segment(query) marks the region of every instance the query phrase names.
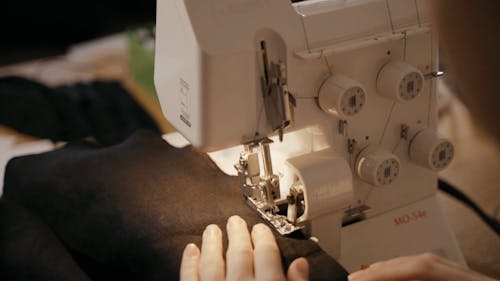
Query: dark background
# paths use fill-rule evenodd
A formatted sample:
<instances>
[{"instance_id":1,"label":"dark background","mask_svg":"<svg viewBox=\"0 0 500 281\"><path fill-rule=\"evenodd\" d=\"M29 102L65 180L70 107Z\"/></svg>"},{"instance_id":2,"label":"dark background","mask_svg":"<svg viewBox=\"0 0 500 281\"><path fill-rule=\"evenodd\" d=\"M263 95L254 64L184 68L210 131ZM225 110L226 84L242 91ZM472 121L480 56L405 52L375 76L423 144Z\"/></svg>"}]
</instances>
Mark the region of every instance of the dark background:
<instances>
[{"instance_id":1,"label":"dark background","mask_svg":"<svg viewBox=\"0 0 500 281\"><path fill-rule=\"evenodd\" d=\"M156 0L69 0L65 1L59 0L0 0L0 66L33 59L62 54L66 52L67 47L79 42L122 31L142 24L155 23ZM292 2L299 2L305 0L292 0Z\"/></svg>"},{"instance_id":2,"label":"dark background","mask_svg":"<svg viewBox=\"0 0 500 281\"><path fill-rule=\"evenodd\" d=\"M88 0L84 1L72 0L65 1L55 0L26 1L18 0L0 0L0 66L17 62L65 53L67 47L75 43L118 32L137 25L154 22L155 18L156 0Z\"/></svg>"}]
</instances>

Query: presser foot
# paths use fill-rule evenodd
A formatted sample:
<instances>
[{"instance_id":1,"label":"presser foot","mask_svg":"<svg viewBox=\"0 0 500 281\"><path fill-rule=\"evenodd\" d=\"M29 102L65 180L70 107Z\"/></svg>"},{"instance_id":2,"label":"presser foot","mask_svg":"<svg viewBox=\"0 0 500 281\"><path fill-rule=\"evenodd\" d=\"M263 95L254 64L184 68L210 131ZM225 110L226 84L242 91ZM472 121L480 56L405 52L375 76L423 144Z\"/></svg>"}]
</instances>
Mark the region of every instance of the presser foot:
<instances>
[{"instance_id":1,"label":"presser foot","mask_svg":"<svg viewBox=\"0 0 500 281\"><path fill-rule=\"evenodd\" d=\"M287 216L281 214L281 211L277 213L274 213L270 210L265 210L258 206L262 204L258 202L250 197L246 197L248 205L257 211L260 216L282 236L286 236L304 228L304 226L298 226L293 224L288 221Z\"/></svg>"}]
</instances>

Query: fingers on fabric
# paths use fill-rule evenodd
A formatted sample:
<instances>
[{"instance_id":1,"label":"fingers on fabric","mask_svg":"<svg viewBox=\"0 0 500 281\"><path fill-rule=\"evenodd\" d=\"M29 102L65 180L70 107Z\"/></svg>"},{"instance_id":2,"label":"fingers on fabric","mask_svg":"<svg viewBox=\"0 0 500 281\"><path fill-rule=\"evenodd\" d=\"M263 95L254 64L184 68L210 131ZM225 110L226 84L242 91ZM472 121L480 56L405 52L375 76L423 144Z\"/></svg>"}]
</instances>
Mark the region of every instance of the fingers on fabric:
<instances>
[{"instance_id":1,"label":"fingers on fabric","mask_svg":"<svg viewBox=\"0 0 500 281\"><path fill-rule=\"evenodd\" d=\"M287 274L287 280L290 281L305 281L309 280L309 266L307 260L304 258L298 258L293 261L290 265Z\"/></svg>"},{"instance_id":2,"label":"fingers on fabric","mask_svg":"<svg viewBox=\"0 0 500 281\"><path fill-rule=\"evenodd\" d=\"M200 281L221 281L225 279L225 265L222 253L223 249L222 237L222 233L220 229L217 225L208 225L203 234L202 241L201 258L200 256L199 269L198 267Z\"/></svg>"},{"instance_id":3,"label":"fingers on fabric","mask_svg":"<svg viewBox=\"0 0 500 281\"><path fill-rule=\"evenodd\" d=\"M200 255L200 251L195 244L188 244L185 248L183 254L181 263L180 274L180 281L199 281L198 274L198 270Z\"/></svg>"},{"instance_id":4,"label":"fingers on fabric","mask_svg":"<svg viewBox=\"0 0 500 281\"><path fill-rule=\"evenodd\" d=\"M274 237L270 229L263 224L258 224L253 227L251 235L254 247L254 261L255 279L260 281L263 280L286 280L282 269L280 253Z\"/></svg>"},{"instance_id":5,"label":"fingers on fabric","mask_svg":"<svg viewBox=\"0 0 500 281\"><path fill-rule=\"evenodd\" d=\"M203 234L201 252L194 244L190 244L185 248L181 264L180 281L245 281L249 280L266 281L286 280L282 267L279 249L273 234L269 228L262 224L255 225L250 235L246 222L238 216L233 216L227 221L228 245L226 256L226 265L222 253L222 233L217 225L208 225ZM308 281L308 262L303 258L298 258L290 265L287 276L289 281Z\"/></svg>"},{"instance_id":6,"label":"fingers on fabric","mask_svg":"<svg viewBox=\"0 0 500 281\"><path fill-rule=\"evenodd\" d=\"M489 280L478 278L480 275L461 266L439 257L432 254L421 254L421 255L402 257L372 264L368 268L354 273L348 276L350 281L399 281L420 280L424 281L445 280Z\"/></svg>"},{"instance_id":7,"label":"fingers on fabric","mask_svg":"<svg viewBox=\"0 0 500 281\"><path fill-rule=\"evenodd\" d=\"M228 241L228 247L226 255L227 267L226 276L227 280L249 280L253 279L253 249L250 236L246 222L238 216L232 216L228 221L227 225Z\"/></svg>"}]
</instances>

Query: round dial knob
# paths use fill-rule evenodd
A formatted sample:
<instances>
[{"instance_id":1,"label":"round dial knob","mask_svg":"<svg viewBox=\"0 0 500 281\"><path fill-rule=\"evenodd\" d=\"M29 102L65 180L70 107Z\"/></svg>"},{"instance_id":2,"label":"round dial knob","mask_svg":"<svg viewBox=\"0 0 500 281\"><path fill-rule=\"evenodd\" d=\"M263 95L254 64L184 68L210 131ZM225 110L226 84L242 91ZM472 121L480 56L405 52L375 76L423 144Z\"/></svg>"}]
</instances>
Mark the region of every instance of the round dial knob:
<instances>
[{"instance_id":1,"label":"round dial knob","mask_svg":"<svg viewBox=\"0 0 500 281\"><path fill-rule=\"evenodd\" d=\"M328 78L323 84L320 89L318 98L320 107L326 112L340 118L346 118L354 115L360 112L366 102L367 97L364 88L360 83L343 75L337 74Z\"/></svg>"},{"instance_id":2,"label":"round dial knob","mask_svg":"<svg viewBox=\"0 0 500 281\"><path fill-rule=\"evenodd\" d=\"M419 165L435 171L440 171L446 168L451 162L454 156L454 147L452 143L446 139L440 137L432 129L424 129L416 134L411 141L409 149L409 156L411 160Z\"/></svg>"},{"instance_id":3,"label":"round dial knob","mask_svg":"<svg viewBox=\"0 0 500 281\"><path fill-rule=\"evenodd\" d=\"M379 73L377 80L377 90L380 94L402 103L412 100L422 92L424 80L423 74L416 68L406 63L399 61L391 62L383 66Z\"/></svg>"},{"instance_id":4,"label":"round dial knob","mask_svg":"<svg viewBox=\"0 0 500 281\"><path fill-rule=\"evenodd\" d=\"M375 186L379 186L391 184L392 182L396 180L400 172L400 162L397 156L393 154L380 149L373 149L367 148L361 152L357 159L356 166L357 174L362 180Z\"/></svg>"}]
</instances>

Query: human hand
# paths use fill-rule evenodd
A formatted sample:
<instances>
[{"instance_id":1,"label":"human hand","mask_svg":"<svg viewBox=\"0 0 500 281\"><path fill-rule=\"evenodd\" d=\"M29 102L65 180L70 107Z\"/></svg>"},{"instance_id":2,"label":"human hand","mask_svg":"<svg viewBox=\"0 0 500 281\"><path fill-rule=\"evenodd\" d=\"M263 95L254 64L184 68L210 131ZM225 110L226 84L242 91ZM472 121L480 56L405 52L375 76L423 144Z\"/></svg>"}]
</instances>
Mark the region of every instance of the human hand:
<instances>
[{"instance_id":1,"label":"human hand","mask_svg":"<svg viewBox=\"0 0 500 281\"><path fill-rule=\"evenodd\" d=\"M355 272L349 276L349 281L407 281L411 280L432 281L458 280L467 281L481 281L494 280L450 261L432 254L427 253L419 255L400 257L386 261L378 262L371 265L366 269Z\"/></svg>"},{"instance_id":2,"label":"human hand","mask_svg":"<svg viewBox=\"0 0 500 281\"><path fill-rule=\"evenodd\" d=\"M304 281L308 280L309 267L306 258L298 258L292 262L285 277L282 267L279 249L271 230L263 224L256 224L249 234L246 222L238 216L232 216L228 221L226 228L229 242L225 262L223 256L222 232L217 225L208 225L203 234L201 252L195 244L188 244L184 251L181 264L180 275L180 281L212 281L233 280L237 281L254 280L273 280Z\"/></svg>"}]
</instances>

